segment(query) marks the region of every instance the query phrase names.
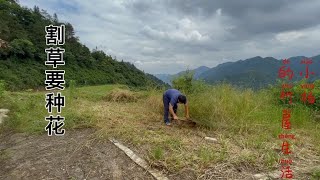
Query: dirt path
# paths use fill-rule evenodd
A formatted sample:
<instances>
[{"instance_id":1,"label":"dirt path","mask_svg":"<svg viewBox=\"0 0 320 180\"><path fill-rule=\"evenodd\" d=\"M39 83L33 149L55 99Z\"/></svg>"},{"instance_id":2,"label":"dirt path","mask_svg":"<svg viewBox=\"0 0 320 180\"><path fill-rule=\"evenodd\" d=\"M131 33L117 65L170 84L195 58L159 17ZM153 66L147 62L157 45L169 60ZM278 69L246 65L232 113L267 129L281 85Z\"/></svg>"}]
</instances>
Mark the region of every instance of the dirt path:
<instances>
[{"instance_id":1,"label":"dirt path","mask_svg":"<svg viewBox=\"0 0 320 180\"><path fill-rule=\"evenodd\" d=\"M67 131L65 136L61 137L49 137L46 135L34 135L32 136L24 134L4 134L0 135L0 179L10 180L15 179L88 179L92 180L99 179L153 179L153 177L137 165L120 150L107 140L103 142L95 140L92 128L87 130Z\"/></svg>"},{"instance_id":2,"label":"dirt path","mask_svg":"<svg viewBox=\"0 0 320 180\"><path fill-rule=\"evenodd\" d=\"M75 131L67 130L65 136L59 137L48 137L46 134L42 135L36 135L0 133L0 180L30 179L34 180L41 179L69 179L67 180L84 179L96 180L105 179L119 180L126 179L154 179L151 175L131 160L127 155L108 140L102 141L96 140L96 136L93 129L84 129ZM206 171L199 179L219 179L216 177L229 177L230 171L235 171L238 176L230 179L267 179L265 178L254 178L254 174L237 172L237 169L227 168L221 164ZM303 179L310 179L312 170L308 167L315 167L315 163L307 164L302 163L307 161L301 161L297 164L310 169L297 169L297 175ZM197 177L188 170L174 174L168 175L168 179L197 179ZM278 176L279 171L276 171L276 176ZM308 159L317 159L317 157L310 158Z\"/></svg>"}]
</instances>

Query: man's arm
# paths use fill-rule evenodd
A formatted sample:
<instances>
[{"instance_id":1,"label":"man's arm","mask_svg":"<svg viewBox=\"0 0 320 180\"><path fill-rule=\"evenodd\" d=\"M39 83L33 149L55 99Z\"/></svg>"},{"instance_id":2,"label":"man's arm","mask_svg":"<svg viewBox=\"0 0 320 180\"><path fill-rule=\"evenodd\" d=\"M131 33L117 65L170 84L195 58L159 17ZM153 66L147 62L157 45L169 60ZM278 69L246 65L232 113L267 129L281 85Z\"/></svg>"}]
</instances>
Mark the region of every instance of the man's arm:
<instances>
[{"instance_id":1,"label":"man's arm","mask_svg":"<svg viewBox=\"0 0 320 180\"><path fill-rule=\"evenodd\" d=\"M187 102L185 105L185 115L186 119L187 119L191 118L189 116L189 106Z\"/></svg>"},{"instance_id":2,"label":"man's arm","mask_svg":"<svg viewBox=\"0 0 320 180\"><path fill-rule=\"evenodd\" d=\"M173 107L169 102L169 111L171 115L172 115L175 120L179 119L178 118L176 114L174 112Z\"/></svg>"}]
</instances>

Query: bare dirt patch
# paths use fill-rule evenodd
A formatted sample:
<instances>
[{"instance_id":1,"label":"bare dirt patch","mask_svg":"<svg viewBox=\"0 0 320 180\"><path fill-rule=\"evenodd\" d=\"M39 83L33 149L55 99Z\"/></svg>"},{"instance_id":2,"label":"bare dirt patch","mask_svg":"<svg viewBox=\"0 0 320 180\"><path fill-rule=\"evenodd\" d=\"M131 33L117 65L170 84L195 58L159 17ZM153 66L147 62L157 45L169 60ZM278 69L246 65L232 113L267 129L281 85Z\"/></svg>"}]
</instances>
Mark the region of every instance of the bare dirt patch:
<instances>
[{"instance_id":1,"label":"bare dirt patch","mask_svg":"<svg viewBox=\"0 0 320 180\"><path fill-rule=\"evenodd\" d=\"M66 131L66 135L61 137L49 137L46 135L41 135L13 134L7 133L0 135L0 179L76 179L154 179L151 175L136 164L121 151L107 140L103 141L99 141L94 138L94 129L85 129L87 130Z\"/></svg>"}]
</instances>

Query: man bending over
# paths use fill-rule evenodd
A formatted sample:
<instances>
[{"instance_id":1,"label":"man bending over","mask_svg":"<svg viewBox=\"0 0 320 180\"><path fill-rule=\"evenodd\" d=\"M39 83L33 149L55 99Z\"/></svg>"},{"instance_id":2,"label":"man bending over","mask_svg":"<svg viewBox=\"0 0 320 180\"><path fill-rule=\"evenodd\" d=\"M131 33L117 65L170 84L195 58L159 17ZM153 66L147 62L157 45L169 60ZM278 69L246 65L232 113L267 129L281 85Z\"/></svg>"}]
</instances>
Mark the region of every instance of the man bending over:
<instances>
[{"instance_id":1,"label":"man bending over","mask_svg":"<svg viewBox=\"0 0 320 180\"><path fill-rule=\"evenodd\" d=\"M171 124L168 117L169 113L169 111L171 116L174 120L178 120L177 114L178 103L183 104L184 104L185 108L185 115L186 119L189 119L189 109L186 96L184 95L179 91L175 89L168 89L163 95L164 113L164 121L166 125L171 125Z\"/></svg>"}]
</instances>

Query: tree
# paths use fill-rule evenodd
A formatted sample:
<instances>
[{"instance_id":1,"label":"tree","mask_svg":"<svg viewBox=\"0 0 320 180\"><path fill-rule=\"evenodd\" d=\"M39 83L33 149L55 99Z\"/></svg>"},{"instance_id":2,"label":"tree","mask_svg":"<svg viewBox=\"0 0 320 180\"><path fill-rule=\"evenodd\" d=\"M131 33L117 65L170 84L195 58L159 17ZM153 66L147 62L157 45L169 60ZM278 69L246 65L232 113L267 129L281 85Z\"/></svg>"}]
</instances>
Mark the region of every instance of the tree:
<instances>
[{"instance_id":1,"label":"tree","mask_svg":"<svg viewBox=\"0 0 320 180\"><path fill-rule=\"evenodd\" d=\"M57 14L55 12L53 16L53 21L56 26L58 23L59 23Z\"/></svg>"},{"instance_id":2,"label":"tree","mask_svg":"<svg viewBox=\"0 0 320 180\"><path fill-rule=\"evenodd\" d=\"M18 4L20 2L17 0L6 0L11 3Z\"/></svg>"},{"instance_id":3,"label":"tree","mask_svg":"<svg viewBox=\"0 0 320 180\"><path fill-rule=\"evenodd\" d=\"M10 44L11 49L11 53L16 56L22 58L26 58L30 57L32 58L35 52L35 48L33 44L33 43L28 40L24 39L14 39Z\"/></svg>"},{"instance_id":4,"label":"tree","mask_svg":"<svg viewBox=\"0 0 320 180\"><path fill-rule=\"evenodd\" d=\"M38 6L34 6L33 11L35 14L40 15L41 14L40 10Z\"/></svg>"},{"instance_id":5,"label":"tree","mask_svg":"<svg viewBox=\"0 0 320 180\"><path fill-rule=\"evenodd\" d=\"M66 40L74 39L74 40L78 41L78 39L79 38L75 37L75 32L73 27L70 23L66 23L65 26L65 36Z\"/></svg>"},{"instance_id":6,"label":"tree","mask_svg":"<svg viewBox=\"0 0 320 180\"><path fill-rule=\"evenodd\" d=\"M98 61L101 61L106 59L106 54L101 50L94 49L92 53L91 52L92 57Z\"/></svg>"},{"instance_id":7,"label":"tree","mask_svg":"<svg viewBox=\"0 0 320 180\"><path fill-rule=\"evenodd\" d=\"M185 93L191 93L193 88L194 74L194 72L193 72L188 69L187 71L180 76L177 77L173 79L172 83L174 88L175 88L184 92Z\"/></svg>"}]
</instances>

